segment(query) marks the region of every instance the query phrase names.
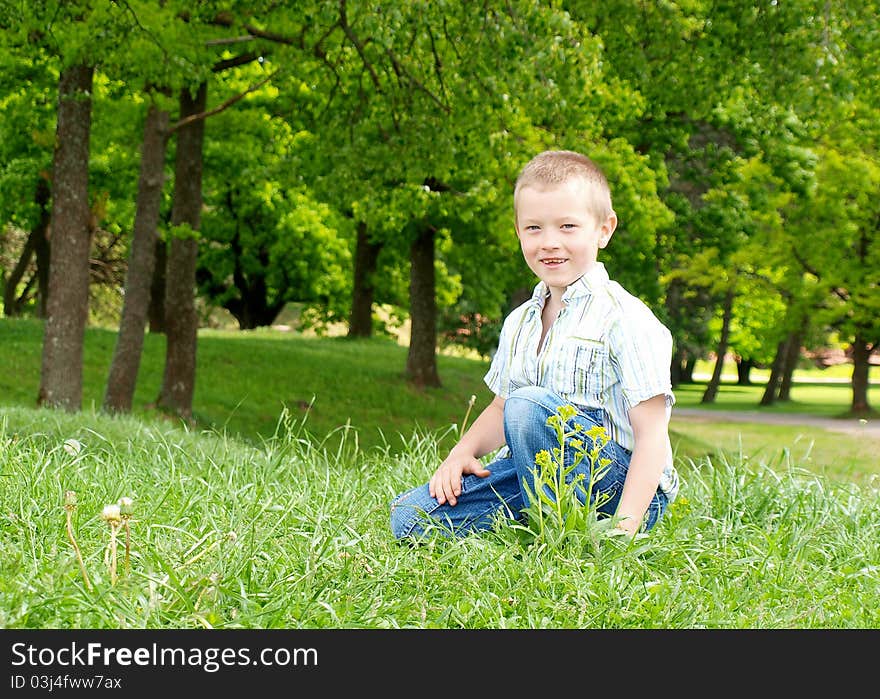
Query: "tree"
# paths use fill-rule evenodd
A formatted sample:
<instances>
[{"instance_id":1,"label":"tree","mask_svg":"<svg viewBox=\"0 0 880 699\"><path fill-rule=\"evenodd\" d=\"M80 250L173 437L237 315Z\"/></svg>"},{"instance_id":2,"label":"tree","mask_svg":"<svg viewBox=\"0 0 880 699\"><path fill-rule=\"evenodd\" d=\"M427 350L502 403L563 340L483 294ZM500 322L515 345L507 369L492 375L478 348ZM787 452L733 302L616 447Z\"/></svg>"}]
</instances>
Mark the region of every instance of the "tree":
<instances>
[{"instance_id":1,"label":"tree","mask_svg":"<svg viewBox=\"0 0 880 699\"><path fill-rule=\"evenodd\" d=\"M355 223L363 232L359 244L400 251L409 258L411 339L406 375L417 385L439 385L436 367L437 274L449 266L439 251L438 238L447 232L456 246L470 246L475 252L501 238L511 242L510 194L517 169L541 148L592 146L614 166L628 147L608 140L603 129L630 114L626 85L607 86L602 75L599 44L558 10L519 1L498 9L416 3L403 7L359 6L357 14L345 5L325 35L327 51L337 41L352 48L357 60L335 62L334 106L316 132L324 153L332 153L335 175L352 173L337 199L339 210L352 210ZM502 297L500 286L509 275L499 274L492 301ZM603 109L618 96L623 102L614 109ZM519 266L517 258L508 255L507 264ZM354 259L370 260L366 250ZM494 229L484 224L504 221Z\"/></svg>"},{"instance_id":2,"label":"tree","mask_svg":"<svg viewBox=\"0 0 880 699\"><path fill-rule=\"evenodd\" d=\"M35 315L44 318L48 291L49 255L49 222L51 214L51 165L55 135L57 98L57 72L53 75L51 59L39 52L29 55L16 51L14 44L11 50L0 50L0 174L0 253L0 276L3 288L3 313L8 316L20 315L32 307Z\"/></svg>"},{"instance_id":3,"label":"tree","mask_svg":"<svg viewBox=\"0 0 880 699\"><path fill-rule=\"evenodd\" d=\"M52 241L50 257L49 290L43 345L41 379L38 397L38 404L73 411L80 409L82 398L82 364L83 342L88 310L89 274L89 253L91 238L88 186L89 143L91 120L91 97L94 66L84 63L75 63L62 69L59 81L55 158L53 164L51 233Z\"/></svg>"},{"instance_id":4,"label":"tree","mask_svg":"<svg viewBox=\"0 0 880 699\"><path fill-rule=\"evenodd\" d=\"M289 301L304 303L306 315L326 319L344 317L349 303L350 221L316 198L302 180L302 172L296 165L302 129L295 130L287 120L271 115L271 100L258 94L238 109L213 118L212 134L205 147L205 214L202 221L202 244L197 275L200 292L211 304L225 307L238 321L241 330L270 325ZM237 171L234 179L227 177L230 171Z\"/></svg>"},{"instance_id":5,"label":"tree","mask_svg":"<svg viewBox=\"0 0 880 699\"><path fill-rule=\"evenodd\" d=\"M171 242L167 266L167 282L165 300L166 351L164 371L157 406L187 419L191 418L193 397L195 388L196 354L198 320L195 305L195 282L198 246L196 235L200 228L202 200L202 152L205 123L201 118L184 124L178 132L175 165ZM202 83L192 95L186 87L180 91L180 111L181 121L191 116L201 115L205 112L207 96L207 83Z\"/></svg>"},{"instance_id":6,"label":"tree","mask_svg":"<svg viewBox=\"0 0 880 699\"><path fill-rule=\"evenodd\" d=\"M144 125L141 164L132 244L125 284L125 296L116 345L108 377L103 407L108 411L127 412L131 409L141 357L155 263L155 252L158 240L157 233L161 204L169 112L152 102L148 108Z\"/></svg>"},{"instance_id":7,"label":"tree","mask_svg":"<svg viewBox=\"0 0 880 699\"><path fill-rule=\"evenodd\" d=\"M153 104L147 112L143 142L140 184L135 219L135 233L127 278L127 291L116 349L105 396L105 408L112 410L130 410L143 342L143 328L148 314L152 330L160 326L166 333L166 364L157 405L188 419L194 392L198 319L195 312L195 272L198 251L196 234L200 225L203 121L207 116L221 112L266 82L268 78L206 112L206 76L255 61L258 54L250 52L217 59L211 46L226 45L226 39L207 40L205 26L229 27L229 15L203 6L206 16L177 8L144 6L131 10L138 26L137 65L120 61L121 71L144 83L152 101L157 94L171 91L168 85L184 85L180 89L180 121L168 127L169 112ZM171 133L178 131L175 186L171 217L172 239L169 252L157 237L166 143ZM178 61L171 61L164 43L175 46ZM190 84L201 83L194 98L189 93ZM171 282L166 284L166 265Z\"/></svg>"},{"instance_id":8,"label":"tree","mask_svg":"<svg viewBox=\"0 0 880 699\"><path fill-rule=\"evenodd\" d=\"M853 355L852 400L850 412L856 415L871 414L867 391L870 353L880 345L880 301L876 292L880 281L880 209L875 195L880 188L880 170L872 157L862 152L855 142L849 140L840 151L829 143L822 148L814 197L798 203L790 216L802 225L792 229L791 252L806 274L813 278L827 294L819 319L835 328L851 344ZM794 233L807 226L819 234L795 238Z\"/></svg>"}]
</instances>

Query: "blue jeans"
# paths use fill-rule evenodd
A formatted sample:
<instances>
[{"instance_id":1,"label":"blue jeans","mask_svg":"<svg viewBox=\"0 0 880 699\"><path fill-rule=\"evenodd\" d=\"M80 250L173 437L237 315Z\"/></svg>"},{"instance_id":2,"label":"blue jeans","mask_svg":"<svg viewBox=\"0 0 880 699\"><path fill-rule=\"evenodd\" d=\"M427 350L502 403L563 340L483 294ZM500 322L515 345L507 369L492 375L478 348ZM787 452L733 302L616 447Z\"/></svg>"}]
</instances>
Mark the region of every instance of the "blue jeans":
<instances>
[{"instance_id":1,"label":"blue jeans","mask_svg":"<svg viewBox=\"0 0 880 699\"><path fill-rule=\"evenodd\" d=\"M517 521L525 517L523 509L529 502L523 482L534 492L535 455L541 451L560 447L553 427L546 426L546 420L566 403L561 397L541 387L530 386L513 391L504 403L504 431L508 450L486 467L492 472L486 478L467 473L462 477L461 492L456 505L440 504L430 495L428 483L397 496L391 503L390 524L395 538L421 537L431 531L461 537L476 531L490 529L498 512ZM601 457L611 459L609 470L593 487L591 499L600 491L611 496L597 511L611 517L617 509L632 454L614 441L608 441L601 453ZM645 531L651 529L665 512L668 502L665 494L658 488L647 510L643 525ZM585 432L595 425L602 426L602 410L578 409L578 413L568 421L569 427L575 421L583 425ZM568 475L568 481L580 472L589 484L590 461L586 458ZM564 464L572 464L572 449L567 445ZM589 452L591 445L589 436L579 435ZM583 504L587 498L583 488L577 496Z\"/></svg>"}]
</instances>

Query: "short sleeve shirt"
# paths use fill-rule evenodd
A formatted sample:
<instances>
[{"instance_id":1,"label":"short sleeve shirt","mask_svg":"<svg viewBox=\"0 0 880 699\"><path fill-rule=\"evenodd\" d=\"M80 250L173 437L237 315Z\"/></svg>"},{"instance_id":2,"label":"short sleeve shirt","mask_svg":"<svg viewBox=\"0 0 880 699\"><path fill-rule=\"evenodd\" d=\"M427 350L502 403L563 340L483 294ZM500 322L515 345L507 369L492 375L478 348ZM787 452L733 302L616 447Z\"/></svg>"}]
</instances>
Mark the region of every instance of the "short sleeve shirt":
<instances>
[{"instance_id":1,"label":"short sleeve shirt","mask_svg":"<svg viewBox=\"0 0 880 699\"><path fill-rule=\"evenodd\" d=\"M587 273L567 288L562 298L563 306L549 330L539 351L542 329L542 313L549 290L543 282L538 283L531 298L509 314L503 324L498 347L484 380L493 393L505 398L513 391L524 386L542 386L576 406L602 410L604 427L617 443L631 451L635 443L628 412L635 405L657 395L665 395L668 419L675 401L670 376L672 341L670 332L644 303L610 279L602 263L597 262ZM671 446L667 443L666 461L659 486L671 501L677 496L679 479L673 464Z\"/></svg>"}]
</instances>

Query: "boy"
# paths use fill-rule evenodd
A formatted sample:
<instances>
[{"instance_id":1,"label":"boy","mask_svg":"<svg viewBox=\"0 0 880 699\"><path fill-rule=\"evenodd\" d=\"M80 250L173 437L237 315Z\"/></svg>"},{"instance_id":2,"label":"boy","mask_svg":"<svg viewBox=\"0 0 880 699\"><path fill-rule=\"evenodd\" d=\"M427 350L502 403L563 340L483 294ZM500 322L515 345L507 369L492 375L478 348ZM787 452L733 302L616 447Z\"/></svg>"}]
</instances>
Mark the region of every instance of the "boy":
<instances>
[{"instance_id":1,"label":"boy","mask_svg":"<svg viewBox=\"0 0 880 699\"><path fill-rule=\"evenodd\" d=\"M514 190L515 228L526 263L540 280L530 300L510 312L503 325L497 350L484 380L496 395L446 457L428 483L400 495L391 503L391 528L396 538L418 537L438 527L458 537L491 527L497 511L519 519L528 502L523 479L532 491L536 453L559 446L555 433L545 422L561 405L572 405L578 410L573 420L588 428L603 425L611 439L601 453L613 463L593 490L610 494L599 512L620 517L618 527L630 535L652 528L678 493L678 483L668 436L668 421L674 400L670 380L672 336L645 305L609 278L603 264L597 260L599 248L605 248L618 225L605 175L587 156L569 151L544 151L531 160L520 173ZM507 445L487 467L479 459ZM584 459L577 468L589 482L589 459Z\"/></svg>"}]
</instances>

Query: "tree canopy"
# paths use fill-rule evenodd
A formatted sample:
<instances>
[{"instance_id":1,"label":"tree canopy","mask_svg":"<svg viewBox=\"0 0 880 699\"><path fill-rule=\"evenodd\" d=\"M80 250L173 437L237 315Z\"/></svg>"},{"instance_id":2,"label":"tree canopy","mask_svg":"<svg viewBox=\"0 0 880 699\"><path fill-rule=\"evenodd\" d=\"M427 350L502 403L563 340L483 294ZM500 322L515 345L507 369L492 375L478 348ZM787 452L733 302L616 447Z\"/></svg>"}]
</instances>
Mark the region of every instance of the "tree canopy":
<instances>
[{"instance_id":1,"label":"tree canopy","mask_svg":"<svg viewBox=\"0 0 880 699\"><path fill-rule=\"evenodd\" d=\"M534 280L521 260L512 227L512 180L525 161L544 148L568 148L588 153L607 172L620 225L604 259L611 275L653 307L675 336L674 380L686 380L695 359L734 353L742 366L777 366L780 385L802 347L820 347L839 337L854 357L853 411L867 411L867 366L880 338L878 279L878 58L877 3L833 2L604 2L386 2L88 1L3 4L0 14L0 215L4 225L0 254L5 314L49 314L49 249L64 250L61 219L49 221L67 176L58 141L72 136L62 119L64 77L79 67L90 70L87 169L76 180L86 196L76 259L69 271L86 266L90 317L116 323L126 302L137 333L151 307L191 308L190 289L202 306L227 309L243 330L273 324L287 302L302 303L313 322L341 321L365 335L382 322L372 311L380 303L413 320L407 375L419 384L440 383L432 362L438 341L465 343L488 355L501 320ZM178 179L201 172L197 190L187 195ZM783 396L773 378L767 400ZM204 135L183 146L195 127Z\"/></svg>"}]
</instances>

